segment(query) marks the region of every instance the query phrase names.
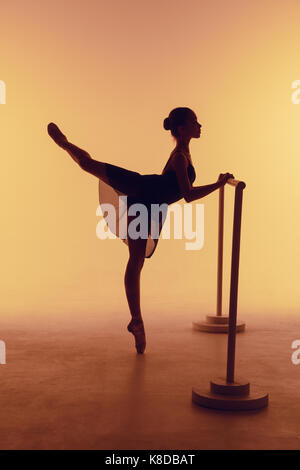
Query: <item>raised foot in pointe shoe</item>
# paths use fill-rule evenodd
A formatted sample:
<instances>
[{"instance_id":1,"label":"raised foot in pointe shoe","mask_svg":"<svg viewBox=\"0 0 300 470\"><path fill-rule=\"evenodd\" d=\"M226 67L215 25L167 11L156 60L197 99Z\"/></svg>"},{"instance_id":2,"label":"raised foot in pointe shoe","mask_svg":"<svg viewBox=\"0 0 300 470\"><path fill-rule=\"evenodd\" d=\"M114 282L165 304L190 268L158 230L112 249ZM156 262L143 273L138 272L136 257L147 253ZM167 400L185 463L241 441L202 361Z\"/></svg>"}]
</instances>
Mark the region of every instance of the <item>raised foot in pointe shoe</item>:
<instances>
[{"instance_id":1,"label":"raised foot in pointe shoe","mask_svg":"<svg viewBox=\"0 0 300 470\"><path fill-rule=\"evenodd\" d=\"M66 143L68 142L68 141L65 135L63 134L55 123L49 123L47 129L50 136L57 144L61 146Z\"/></svg>"}]
</instances>

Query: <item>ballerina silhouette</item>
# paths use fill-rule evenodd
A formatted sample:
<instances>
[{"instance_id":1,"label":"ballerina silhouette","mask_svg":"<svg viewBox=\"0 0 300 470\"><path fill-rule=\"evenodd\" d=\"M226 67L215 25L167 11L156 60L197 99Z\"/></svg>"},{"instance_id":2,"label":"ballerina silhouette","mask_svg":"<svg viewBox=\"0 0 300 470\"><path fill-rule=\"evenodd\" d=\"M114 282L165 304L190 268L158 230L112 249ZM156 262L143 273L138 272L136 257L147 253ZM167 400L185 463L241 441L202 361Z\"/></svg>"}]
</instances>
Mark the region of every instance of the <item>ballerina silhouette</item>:
<instances>
[{"instance_id":1,"label":"ballerina silhouette","mask_svg":"<svg viewBox=\"0 0 300 470\"><path fill-rule=\"evenodd\" d=\"M128 210L131 205L138 202L144 204L148 210L148 230L151 230L151 203L171 204L183 198L188 202L201 198L216 190L226 183L228 179L233 177L231 173L220 174L217 182L203 186L192 186L196 176L189 149L190 138L199 138L201 134L201 126L198 122L196 114L189 107L179 107L173 109L163 123L164 129L169 130L176 141L176 145L163 169L161 174L150 174L145 175L105 162L98 161L92 158L89 153L68 141L67 137L62 133L56 124L52 123L48 124L48 132L51 137L62 149L66 150L77 164L85 171L99 178L99 197L103 191L109 195L127 195L127 210L126 215L128 226L135 217L128 215ZM150 258L155 251L164 220L159 220L158 237L153 239L149 233L148 238L131 238L128 233L125 241L129 249L129 258L126 269L124 281L127 299L132 318L127 327L128 331L134 335L137 353L142 354L146 346L145 330L140 305L140 277L145 258Z\"/></svg>"}]
</instances>

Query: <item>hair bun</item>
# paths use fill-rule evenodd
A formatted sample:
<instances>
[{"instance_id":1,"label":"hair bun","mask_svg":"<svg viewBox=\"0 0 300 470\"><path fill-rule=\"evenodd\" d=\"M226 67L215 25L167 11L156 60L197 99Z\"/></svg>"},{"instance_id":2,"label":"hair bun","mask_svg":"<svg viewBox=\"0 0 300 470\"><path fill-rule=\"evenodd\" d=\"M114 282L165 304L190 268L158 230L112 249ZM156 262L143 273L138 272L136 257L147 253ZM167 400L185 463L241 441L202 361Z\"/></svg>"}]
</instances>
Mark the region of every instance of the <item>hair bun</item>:
<instances>
[{"instance_id":1,"label":"hair bun","mask_svg":"<svg viewBox=\"0 0 300 470\"><path fill-rule=\"evenodd\" d=\"M166 130L170 130L171 126L170 128L170 121L169 117L168 117L164 119L164 129Z\"/></svg>"}]
</instances>

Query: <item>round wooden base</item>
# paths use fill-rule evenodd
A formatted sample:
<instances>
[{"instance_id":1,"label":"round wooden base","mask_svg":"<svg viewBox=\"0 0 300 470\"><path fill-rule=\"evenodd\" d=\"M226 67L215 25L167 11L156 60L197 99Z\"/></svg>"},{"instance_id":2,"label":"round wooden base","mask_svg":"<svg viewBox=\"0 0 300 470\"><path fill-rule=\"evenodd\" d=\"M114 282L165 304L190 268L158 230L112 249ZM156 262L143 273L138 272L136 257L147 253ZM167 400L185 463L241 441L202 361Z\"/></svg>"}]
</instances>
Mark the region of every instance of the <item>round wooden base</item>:
<instances>
[{"instance_id":1,"label":"round wooden base","mask_svg":"<svg viewBox=\"0 0 300 470\"><path fill-rule=\"evenodd\" d=\"M255 387L250 389L250 385L247 381L239 379L231 383L226 382L226 380L222 378L217 378L210 382L210 390L203 391L193 387L192 394L192 401L196 404L204 407L222 410L230 410L234 411L251 410L263 408L268 405L268 395Z\"/></svg>"},{"instance_id":2,"label":"round wooden base","mask_svg":"<svg viewBox=\"0 0 300 470\"><path fill-rule=\"evenodd\" d=\"M205 332L220 333L228 333L229 327L229 316L218 315L206 315L206 321L200 322L193 322L193 328L197 330ZM243 332L245 329L245 322L237 322L236 327L236 332Z\"/></svg>"}]
</instances>

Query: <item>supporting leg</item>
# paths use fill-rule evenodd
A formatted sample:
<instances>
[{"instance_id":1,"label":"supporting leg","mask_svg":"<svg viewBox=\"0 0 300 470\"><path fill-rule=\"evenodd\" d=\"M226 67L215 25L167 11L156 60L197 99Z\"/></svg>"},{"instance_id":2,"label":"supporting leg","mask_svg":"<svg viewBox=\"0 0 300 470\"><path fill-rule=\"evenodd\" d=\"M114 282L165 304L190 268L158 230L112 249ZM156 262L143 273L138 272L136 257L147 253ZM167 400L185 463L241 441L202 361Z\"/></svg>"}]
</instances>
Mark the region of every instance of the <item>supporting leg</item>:
<instances>
[{"instance_id":1,"label":"supporting leg","mask_svg":"<svg viewBox=\"0 0 300 470\"><path fill-rule=\"evenodd\" d=\"M124 279L127 299L132 319L127 328L130 332L134 334L136 343L136 348L138 353L143 353L146 345L145 334L140 304L140 277L145 258L145 251L147 239L143 239L131 240L128 236L128 241L130 256L127 265Z\"/></svg>"},{"instance_id":2,"label":"supporting leg","mask_svg":"<svg viewBox=\"0 0 300 470\"><path fill-rule=\"evenodd\" d=\"M140 304L140 278L142 266L137 262L131 258L129 258L126 269L124 281L125 285L127 299L131 315L133 320L138 321L142 321L142 318Z\"/></svg>"}]
</instances>

